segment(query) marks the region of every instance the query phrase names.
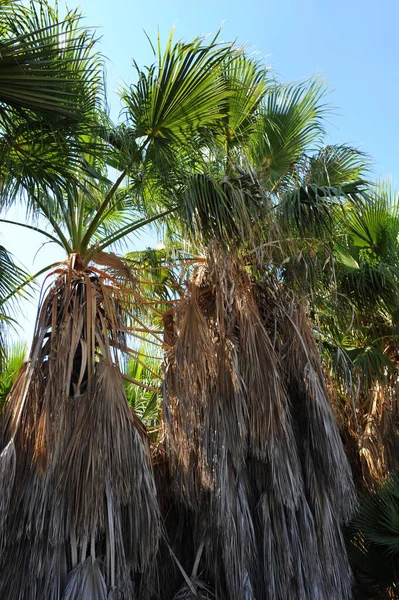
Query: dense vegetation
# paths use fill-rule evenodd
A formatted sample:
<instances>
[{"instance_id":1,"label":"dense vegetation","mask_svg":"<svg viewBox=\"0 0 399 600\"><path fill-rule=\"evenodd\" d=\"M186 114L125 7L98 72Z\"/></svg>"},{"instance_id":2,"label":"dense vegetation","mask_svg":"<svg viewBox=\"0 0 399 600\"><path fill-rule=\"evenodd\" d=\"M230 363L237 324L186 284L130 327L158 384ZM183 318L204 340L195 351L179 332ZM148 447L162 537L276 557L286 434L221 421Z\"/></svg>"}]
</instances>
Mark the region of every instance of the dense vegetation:
<instances>
[{"instance_id":1,"label":"dense vegetation","mask_svg":"<svg viewBox=\"0 0 399 600\"><path fill-rule=\"evenodd\" d=\"M397 331L399 315L399 218L396 194L384 183L371 182L369 157L350 145L326 145L324 84L317 80L286 86L275 80L261 62L233 45L199 38L191 42L159 41L152 66L136 68L136 83L120 92L124 120L112 124L105 110L101 61L93 35L82 27L78 11L61 15L43 0L27 6L0 0L0 190L3 222L7 222L7 208L17 202L26 208L26 219L17 225L37 230L65 251L65 262L50 264L38 311L35 331L27 361L22 348L7 348L5 335L19 296L35 281L0 247L1 358L0 399L0 596L9 599L185 599L198 598L300 600L368 598L372 592L395 598L397 579L397 480L378 486L398 469L397 388ZM123 240L151 224L163 243L152 249L124 254ZM350 530L343 530L356 512L356 493L371 493ZM389 558L379 569L372 557L380 551ZM376 518L375 501L385 507L380 522ZM354 567L356 586L349 563L345 535Z\"/></svg>"}]
</instances>

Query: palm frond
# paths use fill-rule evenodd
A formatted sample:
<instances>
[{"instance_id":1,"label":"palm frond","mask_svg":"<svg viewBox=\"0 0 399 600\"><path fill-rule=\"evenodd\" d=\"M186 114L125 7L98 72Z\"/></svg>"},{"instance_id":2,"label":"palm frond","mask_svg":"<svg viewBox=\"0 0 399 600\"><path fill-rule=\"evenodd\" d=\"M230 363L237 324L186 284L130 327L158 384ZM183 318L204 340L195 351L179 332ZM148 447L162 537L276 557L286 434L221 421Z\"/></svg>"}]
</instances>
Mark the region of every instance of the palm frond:
<instances>
[{"instance_id":1,"label":"palm frond","mask_svg":"<svg viewBox=\"0 0 399 600\"><path fill-rule=\"evenodd\" d=\"M369 195L369 187L365 179L369 163L364 155L355 149L345 146L327 146L315 154L309 157L304 155L299 163L295 165L294 172L283 179L276 191L277 197L277 210L282 227L288 230L296 229L300 236L313 235L320 238L324 235L331 235L336 228L336 221L344 218L347 207L355 206L354 215L358 211L367 210Z\"/></svg>"},{"instance_id":2,"label":"palm frond","mask_svg":"<svg viewBox=\"0 0 399 600\"><path fill-rule=\"evenodd\" d=\"M270 204L260 186L248 175L224 177L220 180L204 175L193 176L188 182L187 186L181 193L178 210L183 228L195 239L201 239L205 246L214 236L221 244L230 245L242 245L246 243L256 245L255 240L263 237L263 227L270 212Z\"/></svg>"},{"instance_id":3,"label":"palm frond","mask_svg":"<svg viewBox=\"0 0 399 600\"><path fill-rule=\"evenodd\" d=\"M352 182L359 182L363 180L367 172L370 168L370 159L366 154L355 148L345 145L329 145L324 147L311 157L307 177L309 181L320 186L335 187L339 187Z\"/></svg>"},{"instance_id":4,"label":"palm frond","mask_svg":"<svg viewBox=\"0 0 399 600\"><path fill-rule=\"evenodd\" d=\"M260 106L267 92L267 82L266 77L267 71L263 64L245 53L244 49L237 49L228 59L224 68L223 75L226 80L230 93L226 100L225 117L223 121L223 133L228 147L238 146L241 150L247 142L250 135L253 131L257 124Z\"/></svg>"},{"instance_id":5,"label":"palm frond","mask_svg":"<svg viewBox=\"0 0 399 600\"><path fill-rule=\"evenodd\" d=\"M0 41L0 157L2 166L0 170L0 190L2 202L11 202L19 191L24 190L35 196L40 187L56 188L65 184L65 178L78 182L81 174L90 171L88 156L92 157L100 144L94 141L93 133L98 127L99 118L96 113L100 107L102 90L100 56L93 51L94 41L93 33L81 26L81 19L78 11L68 11L64 17L44 0L26 6L15 2L2 4L2 27Z\"/></svg>"},{"instance_id":6,"label":"palm frond","mask_svg":"<svg viewBox=\"0 0 399 600\"><path fill-rule=\"evenodd\" d=\"M127 117L131 124L135 137L147 139L156 152L172 142L186 143L203 128L214 126L223 115L222 102L228 96L228 91L221 75L223 63L229 51L229 46L212 42L206 45L200 37L190 43L180 42L173 44L173 31L167 43L165 51L161 51L161 42L158 36L157 64L148 68L146 72L142 71L136 65L139 82L129 89L125 89L121 95L127 109Z\"/></svg>"},{"instance_id":7,"label":"palm frond","mask_svg":"<svg viewBox=\"0 0 399 600\"><path fill-rule=\"evenodd\" d=\"M368 587L370 591L387 594L387 598L399 598L398 583L399 574L397 564L399 548L399 476L395 474L380 487L380 488L364 497L361 502L360 509L352 524L352 557L358 576Z\"/></svg>"},{"instance_id":8,"label":"palm frond","mask_svg":"<svg viewBox=\"0 0 399 600\"><path fill-rule=\"evenodd\" d=\"M72 600L79 597L89 600L107 600L107 587L99 565L97 561L93 561L90 556L83 564L77 565L70 575L63 596L63 600Z\"/></svg>"},{"instance_id":9,"label":"palm frond","mask_svg":"<svg viewBox=\"0 0 399 600\"><path fill-rule=\"evenodd\" d=\"M16 380L18 374L27 356L27 346L23 343L17 342L10 345L7 345L4 351L4 361L2 361L2 366L0 374L0 412L10 391Z\"/></svg>"},{"instance_id":10,"label":"palm frond","mask_svg":"<svg viewBox=\"0 0 399 600\"><path fill-rule=\"evenodd\" d=\"M149 343L148 348L142 347L135 356L129 357L125 370L127 377L125 381L126 396L128 402L140 419L146 426L154 427L160 425L160 411L161 401L160 390L162 382L161 365L162 356L156 357L147 353L154 350ZM147 388L159 388L159 392L153 391ZM143 383L143 387L138 387L137 382Z\"/></svg>"},{"instance_id":11,"label":"palm frond","mask_svg":"<svg viewBox=\"0 0 399 600\"><path fill-rule=\"evenodd\" d=\"M302 154L315 147L324 133L323 119L327 109L322 100L326 92L325 84L320 80L316 79L306 83L283 86L276 85L275 89L267 94L258 127L251 141L251 159L262 181L270 189L283 177L287 174L298 161Z\"/></svg>"},{"instance_id":12,"label":"palm frond","mask_svg":"<svg viewBox=\"0 0 399 600\"><path fill-rule=\"evenodd\" d=\"M13 306L15 303L17 295L16 290L26 281L28 274L25 270L16 263L13 257L4 246L0 246L0 309L2 314L12 314Z\"/></svg>"},{"instance_id":13,"label":"palm frond","mask_svg":"<svg viewBox=\"0 0 399 600\"><path fill-rule=\"evenodd\" d=\"M95 88L100 85L98 57L91 50L94 42L93 35L81 27L78 10L70 11L63 17L44 0L30 3L29 8L14 4L14 10L5 11L2 20L0 71L1 90L0 95L0 125L6 132L9 125L14 130L12 123L16 116L21 117L28 122L34 120L35 114L44 115L54 123L64 118L68 120L79 121L89 112L93 111L96 100Z\"/></svg>"},{"instance_id":14,"label":"palm frond","mask_svg":"<svg viewBox=\"0 0 399 600\"><path fill-rule=\"evenodd\" d=\"M6 334L7 328L11 327L15 328L15 322L13 318L18 307L18 302L23 295L29 295L29 284L25 285L29 279L28 273L19 265L15 261L13 257L4 246L0 246L0 368L2 371L7 363Z\"/></svg>"}]
</instances>

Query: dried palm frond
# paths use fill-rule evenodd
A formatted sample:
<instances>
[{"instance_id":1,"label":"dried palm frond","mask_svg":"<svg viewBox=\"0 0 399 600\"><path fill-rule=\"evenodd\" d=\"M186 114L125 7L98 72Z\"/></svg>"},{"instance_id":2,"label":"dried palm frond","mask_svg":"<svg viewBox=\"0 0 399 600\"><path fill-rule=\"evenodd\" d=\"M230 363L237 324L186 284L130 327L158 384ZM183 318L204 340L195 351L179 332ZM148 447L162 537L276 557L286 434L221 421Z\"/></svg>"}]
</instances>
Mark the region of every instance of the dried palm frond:
<instances>
[{"instance_id":1,"label":"dried palm frond","mask_svg":"<svg viewBox=\"0 0 399 600\"><path fill-rule=\"evenodd\" d=\"M119 290L126 275L115 260L106 261L113 267L111 274L83 267L78 257L72 256L68 263L59 267L41 302L30 358L11 391L1 419L1 473L14 472L2 488L8 492L1 502L0 520L3 551L0 560L0 597L12 600L42 598L53 600L61 598L107 598L107 593L126 600L134 596L134 574L143 571L157 548L159 533L158 507L147 440L139 430L126 399L122 376L118 367L118 348L125 343Z\"/></svg>"},{"instance_id":2,"label":"dried palm frond","mask_svg":"<svg viewBox=\"0 0 399 600\"><path fill-rule=\"evenodd\" d=\"M197 269L185 296L172 314L165 319L165 339L168 346L164 392L165 443L169 459L171 495L175 506L192 521L191 528L184 533L192 539L193 548L204 545L201 566L204 580L211 582L217 596L234 600L287 600L349 599L351 595L351 576L341 529L353 512L355 501L352 477L325 388L317 347L304 309L274 277L266 273L263 281L255 283L245 265L213 244L210 248L206 264Z\"/></svg>"},{"instance_id":3,"label":"dried palm frond","mask_svg":"<svg viewBox=\"0 0 399 600\"><path fill-rule=\"evenodd\" d=\"M107 600L107 591L106 584L99 565L97 561L92 561L91 556L83 563L77 565L71 573L68 580L62 600L73 600L77 598L84 598L88 600Z\"/></svg>"},{"instance_id":4,"label":"dried palm frond","mask_svg":"<svg viewBox=\"0 0 399 600\"><path fill-rule=\"evenodd\" d=\"M184 585L174 597L173 600L214 600L215 596L211 589L205 584L198 580L190 582L190 587L188 584Z\"/></svg>"},{"instance_id":5,"label":"dried palm frond","mask_svg":"<svg viewBox=\"0 0 399 600\"><path fill-rule=\"evenodd\" d=\"M399 470L399 424L398 385L395 372L387 376L384 381L375 380L370 387L366 387L363 380L359 376L360 382L359 391L353 398L353 405L349 406L347 400L347 392L345 388L341 389L337 381L330 382L329 392L333 407L338 419L340 429L345 442L357 486L360 491L375 489L381 483L391 474Z\"/></svg>"}]
</instances>

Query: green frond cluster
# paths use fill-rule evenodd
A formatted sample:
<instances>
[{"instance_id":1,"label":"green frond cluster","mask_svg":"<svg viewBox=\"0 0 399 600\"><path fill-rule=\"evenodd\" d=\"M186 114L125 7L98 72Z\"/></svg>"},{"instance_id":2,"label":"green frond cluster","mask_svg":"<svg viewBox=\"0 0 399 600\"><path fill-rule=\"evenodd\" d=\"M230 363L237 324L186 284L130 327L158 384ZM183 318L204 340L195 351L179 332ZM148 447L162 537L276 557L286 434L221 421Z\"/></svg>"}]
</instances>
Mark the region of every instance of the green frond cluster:
<instances>
[{"instance_id":1,"label":"green frond cluster","mask_svg":"<svg viewBox=\"0 0 399 600\"><path fill-rule=\"evenodd\" d=\"M82 27L80 13L76 9L62 14L45 0L26 5L15 2L4 2L0 6L0 190L2 203L9 203L18 192L25 190L29 195L42 186L52 189L65 186L66 179L70 182L79 171L83 173L85 165L82 153L92 152L94 143L89 140L91 130L95 129L102 90L101 76L102 62L94 47L95 41L94 32Z\"/></svg>"}]
</instances>

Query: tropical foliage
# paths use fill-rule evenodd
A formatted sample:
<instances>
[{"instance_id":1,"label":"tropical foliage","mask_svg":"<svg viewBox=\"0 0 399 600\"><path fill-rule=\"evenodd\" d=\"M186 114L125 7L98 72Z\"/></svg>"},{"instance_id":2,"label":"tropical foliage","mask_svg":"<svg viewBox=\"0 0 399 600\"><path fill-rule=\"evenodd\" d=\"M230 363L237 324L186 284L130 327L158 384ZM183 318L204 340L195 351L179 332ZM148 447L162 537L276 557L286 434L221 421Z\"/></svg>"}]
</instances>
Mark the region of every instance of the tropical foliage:
<instances>
[{"instance_id":1,"label":"tropical foliage","mask_svg":"<svg viewBox=\"0 0 399 600\"><path fill-rule=\"evenodd\" d=\"M398 474L396 473L377 490L369 494L363 498L359 511L352 525L352 533L351 552L353 562L357 569L357 573L365 589L369 594L374 592L378 598L399 598L398 583L398 572L399 558L398 554L399 492L399 481Z\"/></svg>"},{"instance_id":2,"label":"tropical foliage","mask_svg":"<svg viewBox=\"0 0 399 600\"><path fill-rule=\"evenodd\" d=\"M12 387L16 380L18 373L26 359L27 351L25 344L19 342L7 346L7 353L3 362L0 377L0 406L2 408Z\"/></svg>"},{"instance_id":3,"label":"tropical foliage","mask_svg":"<svg viewBox=\"0 0 399 600\"><path fill-rule=\"evenodd\" d=\"M356 507L355 486L380 480L396 466L396 329L399 295L397 265L399 229L396 202L386 186L374 187L367 180L370 163L363 153L346 145L325 145L326 87L319 79L286 87L273 80L261 62L232 45L197 38L192 43L175 42L171 34L163 51L160 38L154 51L154 64L143 70L135 63L136 83L121 92L124 122L113 126L102 107L99 60L93 49L93 34L81 27L77 11L62 17L44 1L26 6L0 0L2 15L0 34L0 165L3 205L19 200L29 209L21 226L37 230L65 251L65 261L48 265L30 353L15 379L12 360L0 381L6 399L0 421L0 596L10 598L180 599L192 598L344 600L352 598L352 579L342 531ZM155 226L164 246L123 255L130 236ZM10 278L0 276L1 302L21 290L24 277L4 256Z\"/></svg>"},{"instance_id":4,"label":"tropical foliage","mask_svg":"<svg viewBox=\"0 0 399 600\"><path fill-rule=\"evenodd\" d=\"M2 202L9 202L21 189L28 191L27 200L32 204L39 186L47 186L53 189L76 177L84 165L82 152L91 150L87 138L96 121L95 110L98 105L98 94L101 90L101 63L98 55L93 50L93 33L81 26L79 12L75 10L63 15L44 0L32 2L27 6L13 0L1 0L0 5L0 83L0 189Z\"/></svg>"},{"instance_id":5,"label":"tropical foliage","mask_svg":"<svg viewBox=\"0 0 399 600\"><path fill-rule=\"evenodd\" d=\"M80 26L80 14L75 10L62 15L44 0L27 5L11 0L1 0L0 5L0 207L9 206L19 193L24 195L29 208L35 210L37 197L43 188L57 189L71 182L80 180L89 167L88 156L93 150L92 133L98 118L98 98L101 91L101 63L98 55L93 51L94 35ZM0 253L0 329L4 328L4 321L9 321L12 306L7 302L13 290L20 289L27 276L23 269L17 265L3 246ZM4 354L4 339L0 344L0 352Z\"/></svg>"},{"instance_id":6,"label":"tropical foliage","mask_svg":"<svg viewBox=\"0 0 399 600\"><path fill-rule=\"evenodd\" d=\"M379 184L369 191L369 199L367 203L346 211L344 218L340 218L336 225L336 243L334 249L334 279L329 282L324 280L321 288L322 298L314 297L314 317L323 340L325 357L331 368L336 383L333 395L337 409L341 414L341 427L354 450L358 452L359 475L368 486L384 479L389 472L397 470L398 444L396 385L397 373L397 323L399 291L398 284L398 225L397 204L395 196L386 184ZM352 402L347 402L348 391Z\"/></svg>"}]
</instances>

